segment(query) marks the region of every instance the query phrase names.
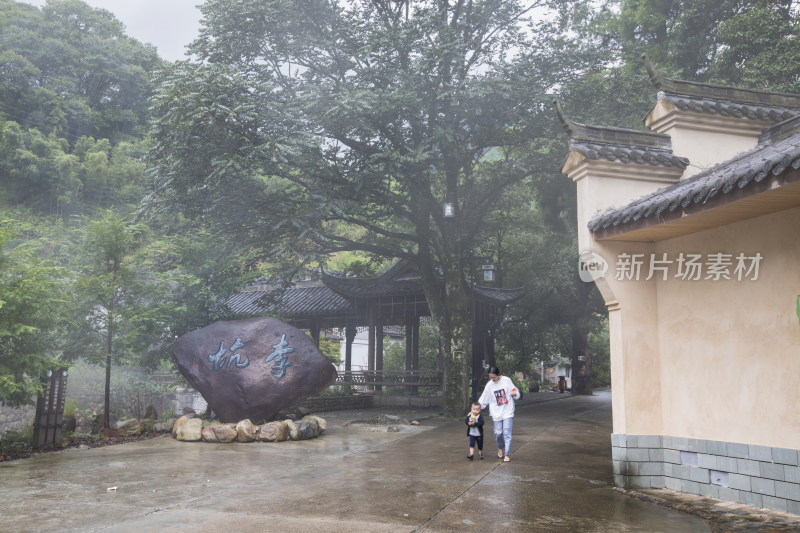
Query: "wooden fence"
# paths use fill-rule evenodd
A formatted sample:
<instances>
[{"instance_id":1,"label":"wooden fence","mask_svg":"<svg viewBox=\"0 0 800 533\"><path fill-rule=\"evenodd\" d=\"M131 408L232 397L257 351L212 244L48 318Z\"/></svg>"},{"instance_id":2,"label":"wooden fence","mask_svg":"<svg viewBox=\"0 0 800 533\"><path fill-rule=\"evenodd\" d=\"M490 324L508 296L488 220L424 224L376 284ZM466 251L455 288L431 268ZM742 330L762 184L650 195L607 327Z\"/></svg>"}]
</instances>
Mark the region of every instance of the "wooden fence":
<instances>
[{"instance_id":1,"label":"wooden fence","mask_svg":"<svg viewBox=\"0 0 800 533\"><path fill-rule=\"evenodd\" d=\"M442 387L442 372L438 371L352 371L350 372L339 372L336 382L337 385L366 386L385 386Z\"/></svg>"}]
</instances>

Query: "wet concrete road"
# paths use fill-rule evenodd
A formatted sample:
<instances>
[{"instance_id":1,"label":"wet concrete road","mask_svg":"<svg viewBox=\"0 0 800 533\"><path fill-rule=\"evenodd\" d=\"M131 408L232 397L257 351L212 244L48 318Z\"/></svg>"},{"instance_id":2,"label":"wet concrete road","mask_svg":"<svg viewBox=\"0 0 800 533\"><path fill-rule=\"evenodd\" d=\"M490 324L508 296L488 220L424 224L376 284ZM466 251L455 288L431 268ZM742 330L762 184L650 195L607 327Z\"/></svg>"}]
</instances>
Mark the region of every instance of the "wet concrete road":
<instances>
[{"instance_id":1,"label":"wet concrete road","mask_svg":"<svg viewBox=\"0 0 800 533\"><path fill-rule=\"evenodd\" d=\"M551 394L536 394L517 408L511 463L499 463L491 436L491 419L487 416L485 460L467 461L467 435L463 421L434 416L431 410L402 411L382 410L327 413L328 431L319 439L298 442L230 444L184 443L166 438L88 450L71 450L0 464L0 531L86 531L145 532L149 531L436 532L540 531L621 532L709 532L709 526L699 518L631 498L613 490L610 453L611 395L605 390L589 397L561 397ZM345 421L381 413L420 418L423 425L389 433L366 426L342 426Z\"/></svg>"}]
</instances>

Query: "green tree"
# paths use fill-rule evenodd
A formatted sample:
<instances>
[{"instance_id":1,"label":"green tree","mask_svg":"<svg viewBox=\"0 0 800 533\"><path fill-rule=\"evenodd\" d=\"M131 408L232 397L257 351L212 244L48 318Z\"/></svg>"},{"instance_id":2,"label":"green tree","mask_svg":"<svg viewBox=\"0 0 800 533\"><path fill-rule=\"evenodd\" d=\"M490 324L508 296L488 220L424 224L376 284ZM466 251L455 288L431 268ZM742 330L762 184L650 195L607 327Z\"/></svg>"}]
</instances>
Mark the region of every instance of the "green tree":
<instances>
[{"instance_id":1,"label":"green tree","mask_svg":"<svg viewBox=\"0 0 800 533\"><path fill-rule=\"evenodd\" d=\"M419 370L424 371L435 371L439 370L439 357L438 340L435 329L431 323L422 320L419 330ZM383 361L383 369L389 371L403 371L406 367L406 344L405 340L394 341L386 342Z\"/></svg>"},{"instance_id":2,"label":"green tree","mask_svg":"<svg viewBox=\"0 0 800 533\"><path fill-rule=\"evenodd\" d=\"M24 129L37 128L46 135L54 134L73 143L82 135L113 139L114 143L144 133L148 112L147 99L153 89L148 74L159 68L162 63L153 47L139 42L125 35L123 26L109 11L92 8L80 0L65 0L49 2L40 10L29 5L11 0L0 0L0 72L8 75L0 84L0 112L21 124Z\"/></svg>"},{"instance_id":3,"label":"green tree","mask_svg":"<svg viewBox=\"0 0 800 533\"><path fill-rule=\"evenodd\" d=\"M719 24L718 38L721 50L714 58L710 71L713 78L732 85L795 93L800 91L800 73L796 67L800 59L800 13L795 2L788 0L761 0L747 10L740 12Z\"/></svg>"},{"instance_id":4,"label":"green tree","mask_svg":"<svg viewBox=\"0 0 800 533\"><path fill-rule=\"evenodd\" d=\"M644 52L657 67L669 76L693 81L717 83L790 92L798 90L799 76L793 66L798 59L800 30L796 3L791 0L616 0L582 18L574 17L571 22L573 30L581 34L585 44L603 48L622 65L636 65ZM624 74L628 67L611 68ZM618 101L624 102L628 99L621 95Z\"/></svg>"},{"instance_id":5,"label":"green tree","mask_svg":"<svg viewBox=\"0 0 800 533\"><path fill-rule=\"evenodd\" d=\"M63 308L64 303L60 269L42 260L34 246L15 240L14 221L6 219L0 222L0 401L10 405L22 405L31 403L33 395L42 391L41 378L46 372L64 364L59 359L57 336L59 323L59 310Z\"/></svg>"},{"instance_id":6,"label":"green tree","mask_svg":"<svg viewBox=\"0 0 800 533\"><path fill-rule=\"evenodd\" d=\"M148 275L132 259L134 251L143 245L147 229L140 225L130 225L112 211L108 209L99 219L88 221L81 249L80 275L74 285L74 320L72 334L67 350L67 356L73 359L81 358L96 364L105 362L104 429L109 430L110 391L112 362L123 363L145 348L142 340L144 331L149 330L153 320L148 308L157 294L147 295L143 289L142 278Z\"/></svg>"},{"instance_id":7,"label":"green tree","mask_svg":"<svg viewBox=\"0 0 800 533\"><path fill-rule=\"evenodd\" d=\"M294 269L318 261L335 252L359 250L377 257L410 259L419 268L445 360L445 407L451 413L462 413L468 398L470 319L465 278L469 257L482 223L504 189L526 177L541 159L531 145L538 116L545 111L542 96L555 80L540 73L522 54L532 45L532 34L522 26L539 2L498 1L332 2L240 1L233 10L228 2L213 0L203 6L205 26L191 48L199 62L179 62L165 73L155 101L153 171L160 179L157 198L163 210L178 209L247 249L259 250L265 261ZM445 202L455 206L453 219L442 215Z\"/></svg>"}]
</instances>

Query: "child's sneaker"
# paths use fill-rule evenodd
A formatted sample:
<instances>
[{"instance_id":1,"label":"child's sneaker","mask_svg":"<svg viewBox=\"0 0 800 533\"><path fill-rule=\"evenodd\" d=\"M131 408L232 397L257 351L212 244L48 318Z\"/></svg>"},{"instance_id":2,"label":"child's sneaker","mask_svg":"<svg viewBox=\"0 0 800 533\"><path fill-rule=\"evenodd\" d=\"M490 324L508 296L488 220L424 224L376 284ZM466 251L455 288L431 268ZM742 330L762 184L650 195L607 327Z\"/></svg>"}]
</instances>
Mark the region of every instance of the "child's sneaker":
<instances>
[{"instance_id":1,"label":"child's sneaker","mask_svg":"<svg viewBox=\"0 0 800 533\"><path fill-rule=\"evenodd\" d=\"M484 458L482 453L479 453L478 459L481 460L485 459Z\"/></svg>"}]
</instances>

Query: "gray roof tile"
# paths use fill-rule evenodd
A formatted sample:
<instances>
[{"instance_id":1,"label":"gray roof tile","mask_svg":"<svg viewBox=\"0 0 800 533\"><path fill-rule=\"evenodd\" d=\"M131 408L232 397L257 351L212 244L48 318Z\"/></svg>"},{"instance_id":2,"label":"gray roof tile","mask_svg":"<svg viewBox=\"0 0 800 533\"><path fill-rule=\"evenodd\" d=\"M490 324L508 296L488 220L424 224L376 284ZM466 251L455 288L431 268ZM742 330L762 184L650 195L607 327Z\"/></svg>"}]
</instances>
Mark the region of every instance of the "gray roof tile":
<instances>
[{"instance_id":1,"label":"gray roof tile","mask_svg":"<svg viewBox=\"0 0 800 533\"><path fill-rule=\"evenodd\" d=\"M719 100L706 97L698 97L687 95L676 94L660 91L657 99L672 103L681 110L699 113L714 114L774 123L783 121L793 117L800 111L796 108L750 103L741 103Z\"/></svg>"},{"instance_id":2,"label":"gray roof tile","mask_svg":"<svg viewBox=\"0 0 800 533\"><path fill-rule=\"evenodd\" d=\"M665 95L682 98L686 109L691 109L695 112L729 114L733 116L759 117L776 122L790 117L779 117L780 111L786 109L795 110L794 115L800 108L800 95L696 82L668 78L658 73L646 56L642 55L643 60L653 86ZM775 110L779 115L772 115Z\"/></svg>"},{"instance_id":3,"label":"gray roof tile","mask_svg":"<svg viewBox=\"0 0 800 533\"><path fill-rule=\"evenodd\" d=\"M674 155L672 151L670 137L663 134L624 128L604 127L580 124L567 118L559 103L555 101L555 106L560 122L570 138L569 150L575 150L591 160L605 159L611 161L619 161L625 164L634 164L686 168L689 160Z\"/></svg>"},{"instance_id":4,"label":"gray roof tile","mask_svg":"<svg viewBox=\"0 0 800 533\"><path fill-rule=\"evenodd\" d=\"M321 285L312 287L290 288L281 293L267 290L244 290L232 296L227 302L228 308L235 314L257 315L269 312L274 312L286 318L304 317L311 315L322 315L332 313L344 313L350 310L352 306L350 301L336 293L326 286Z\"/></svg>"},{"instance_id":5,"label":"gray roof tile","mask_svg":"<svg viewBox=\"0 0 800 533\"><path fill-rule=\"evenodd\" d=\"M800 168L800 117L794 117L765 130L757 147L731 160L639 199L625 206L609 210L592 218L588 224L589 229L594 232L610 228L620 227L640 220L655 219L664 213L668 213L694 205L704 204L713 198L740 190L746 191L747 187L773 176L779 176L787 170Z\"/></svg>"}]
</instances>

